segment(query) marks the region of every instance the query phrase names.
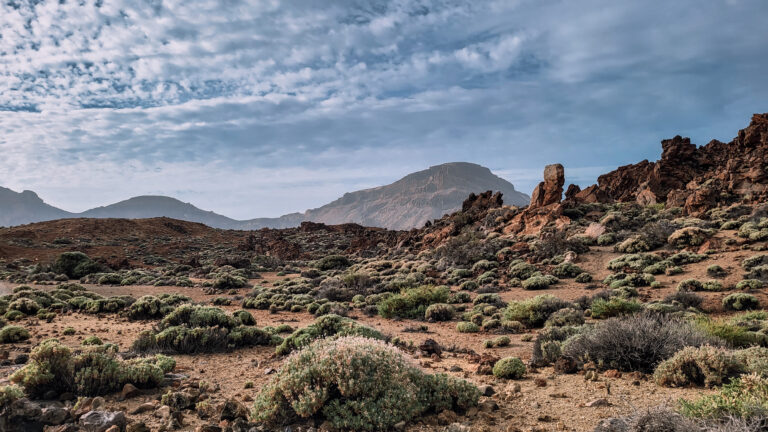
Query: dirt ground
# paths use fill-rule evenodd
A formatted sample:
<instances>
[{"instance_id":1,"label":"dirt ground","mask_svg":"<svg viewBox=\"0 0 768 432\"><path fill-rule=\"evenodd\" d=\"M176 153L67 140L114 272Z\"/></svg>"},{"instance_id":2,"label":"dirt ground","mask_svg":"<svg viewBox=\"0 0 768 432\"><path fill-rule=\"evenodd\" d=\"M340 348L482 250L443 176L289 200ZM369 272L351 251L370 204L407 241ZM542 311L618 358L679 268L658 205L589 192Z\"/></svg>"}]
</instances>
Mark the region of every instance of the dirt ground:
<instances>
[{"instance_id":1,"label":"dirt ground","mask_svg":"<svg viewBox=\"0 0 768 432\"><path fill-rule=\"evenodd\" d=\"M618 416L662 404L674 405L679 398L696 398L708 391L700 389L674 389L658 387L648 377L637 374L602 374L597 381L586 381L582 375L556 374L550 367L533 371L520 381L508 381L474 373L477 366L468 360L467 355L445 352L441 359L417 358L422 367L429 372L445 372L474 382L492 386L496 393L488 399L496 402L498 409L487 409L493 404L481 405L484 409L456 418L448 414L430 416L410 425L408 431L442 430L447 423L462 422L479 431L591 431L601 419ZM216 389L214 400L233 398L248 405L280 366L282 359L275 355L273 347L255 347L226 353L187 355L175 355L177 371L193 380L204 380ZM106 342L118 344L121 352L127 350L140 331L153 327L154 322L137 322L110 315L100 316L70 313L56 317L50 324L30 317L18 323L31 331L33 337L25 343L0 345L13 358L43 340L54 337L69 346L77 347L86 336L96 335ZM366 316L355 310L351 317L388 335L418 344L429 337L443 346L490 353L498 357L515 356L527 361L531 355L533 342L522 340L536 332L510 335L512 342L509 347L488 349L482 347L483 341L494 336L487 333L458 333L455 322L426 323L422 321L394 320ZM208 295L200 288L140 286L87 286L91 290L106 295L128 294L135 296L176 292L189 296L196 302L208 302L222 294ZM596 292L582 284L565 281L547 290L533 292L514 287L500 295L506 302L548 293L567 300ZM296 329L314 322L314 317L306 312L297 313L251 310L259 326L287 324ZM659 276L664 286L658 289L641 288L641 295L650 299L660 298L673 291L678 281L692 277L705 278L700 273L712 259L689 267L685 274L672 277ZM585 254L578 263L599 279L608 274L604 264L617 256L606 249ZM154 390L124 401L113 395L106 398L109 405L129 413L146 402L156 403L163 390ZM730 269L747 254L739 251L721 254L717 262ZM161 423L152 411L128 416L133 419L144 421L149 427L159 427ZM183 418L183 430L192 430L204 422L191 412ZM0 385L4 384L18 366L0 367ZM278 278L274 273L265 273L263 279L251 280L252 284L269 284ZM406 332L406 327L424 325L429 329L424 333ZM708 300L715 304L725 293L707 293ZM726 277L726 284L738 279L737 271ZM63 330L68 327L76 328L75 335L64 335ZM0 289L7 291L14 286L5 282ZM233 312L240 307L234 305L222 307ZM252 389L244 388L247 381L255 383ZM599 399L605 399L591 407L586 405ZM240 289L238 295L244 295L249 289Z\"/></svg>"}]
</instances>

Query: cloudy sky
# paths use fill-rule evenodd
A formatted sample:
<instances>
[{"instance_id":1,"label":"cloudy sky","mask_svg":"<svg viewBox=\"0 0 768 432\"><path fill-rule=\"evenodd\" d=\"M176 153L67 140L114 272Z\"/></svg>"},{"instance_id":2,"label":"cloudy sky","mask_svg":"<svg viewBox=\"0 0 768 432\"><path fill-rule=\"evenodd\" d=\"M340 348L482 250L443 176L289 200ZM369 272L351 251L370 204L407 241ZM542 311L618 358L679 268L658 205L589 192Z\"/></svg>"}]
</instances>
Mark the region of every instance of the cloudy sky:
<instances>
[{"instance_id":1,"label":"cloudy sky","mask_svg":"<svg viewBox=\"0 0 768 432\"><path fill-rule=\"evenodd\" d=\"M546 163L563 162L569 182L591 185L598 174L627 163L659 158L660 140L682 133L702 145L711 139L730 140L754 112L768 112L768 4L765 0L581 1L528 0L11 0L0 4L0 186L35 190L48 202L74 212L141 194L166 194L236 218L276 215L318 206L350 190L387 183L413 171L444 162L469 161L483 164L529 194Z\"/></svg>"}]
</instances>

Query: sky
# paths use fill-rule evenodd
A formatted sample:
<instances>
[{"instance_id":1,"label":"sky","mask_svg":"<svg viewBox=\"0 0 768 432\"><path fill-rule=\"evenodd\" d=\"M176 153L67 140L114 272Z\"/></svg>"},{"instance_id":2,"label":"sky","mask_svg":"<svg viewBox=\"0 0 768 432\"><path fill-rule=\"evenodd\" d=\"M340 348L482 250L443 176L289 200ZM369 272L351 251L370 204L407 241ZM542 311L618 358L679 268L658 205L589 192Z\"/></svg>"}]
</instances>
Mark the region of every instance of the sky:
<instances>
[{"instance_id":1,"label":"sky","mask_svg":"<svg viewBox=\"0 0 768 432\"><path fill-rule=\"evenodd\" d=\"M764 0L657 0L635 1L595 0L195 0L12 0L0 3L0 186L36 191L46 202L74 212L143 194L170 195L206 209L240 219L271 216L317 207L353 190L387 184L411 172L444 162L465 161L482 164L528 194L540 179L545 164L563 163L568 183L591 185L598 175L622 165L660 157L660 140L681 134L702 145L713 139L730 141L755 112L768 112L768 3Z\"/></svg>"}]
</instances>

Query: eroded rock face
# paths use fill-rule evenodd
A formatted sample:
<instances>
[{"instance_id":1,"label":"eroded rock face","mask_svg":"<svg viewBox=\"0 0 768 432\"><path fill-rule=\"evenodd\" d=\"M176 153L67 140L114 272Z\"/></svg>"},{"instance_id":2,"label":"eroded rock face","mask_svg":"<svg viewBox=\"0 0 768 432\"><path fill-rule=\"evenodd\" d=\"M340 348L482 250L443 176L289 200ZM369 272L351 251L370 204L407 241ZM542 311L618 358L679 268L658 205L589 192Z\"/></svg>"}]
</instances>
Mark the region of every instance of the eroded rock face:
<instances>
[{"instance_id":1,"label":"eroded rock face","mask_svg":"<svg viewBox=\"0 0 768 432\"><path fill-rule=\"evenodd\" d=\"M682 207L685 214L697 215L714 206L739 202L753 203L765 201L768 197L768 114L754 114L749 126L740 132L729 144L714 140L698 149L689 139L678 136L662 142L662 157L656 162L645 161L621 167L598 178L598 184L586 195L588 188L572 195L575 202L636 202L643 205L665 203L669 206Z\"/></svg>"},{"instance_id":2,"label":"eroded rock face","mask_svg":"<svg viewBox=\"0 0 768 432\"><path fill-rule=\"evenodd\" d=\"M544 180L534 189L529 207L530 209L542 207L560 202L562 197L564 182L565 184L564 167L560 164L553 164L545 166L544 175Z\"/></svg>"}]
</instances>

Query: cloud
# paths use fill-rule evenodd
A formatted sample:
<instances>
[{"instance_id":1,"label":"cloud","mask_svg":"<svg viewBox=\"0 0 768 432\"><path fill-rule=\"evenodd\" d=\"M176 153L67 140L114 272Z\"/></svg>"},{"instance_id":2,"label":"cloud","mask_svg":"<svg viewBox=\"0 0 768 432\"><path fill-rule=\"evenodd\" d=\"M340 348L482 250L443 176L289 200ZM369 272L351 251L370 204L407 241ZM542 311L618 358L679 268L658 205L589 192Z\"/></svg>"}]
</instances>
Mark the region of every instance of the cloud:
<instances>
[{"instance_id":1,"label":"cloud","mask_svg":"<svg viewBox=\"0 0 768 432\"><path fill-rule=\"evenodd\" d=\"M546 163L562 162L575 182L588 185L602 169L658 156L660 139L681 133L702 144L712 138L729 140L753 112L766 111L768 83L762 76L768 65L768 30L761 21L768 7L762 0L653 2L491 0L479 3L462 0L343 0L324 2L305 0L208 0L203 2L110 0L78 1L47 0L0 3L0 174L0 185L39 191L46 200L76 210L143 193L169 193L235 217L273 215L319 205L351 189L384 183L436 163L464 160L485 164L529 193Z\"/></svg>"}]
</instances>

